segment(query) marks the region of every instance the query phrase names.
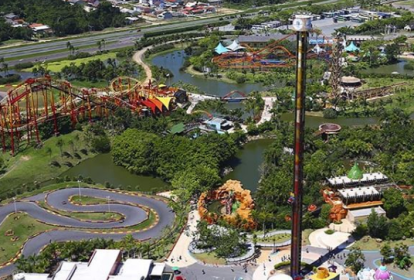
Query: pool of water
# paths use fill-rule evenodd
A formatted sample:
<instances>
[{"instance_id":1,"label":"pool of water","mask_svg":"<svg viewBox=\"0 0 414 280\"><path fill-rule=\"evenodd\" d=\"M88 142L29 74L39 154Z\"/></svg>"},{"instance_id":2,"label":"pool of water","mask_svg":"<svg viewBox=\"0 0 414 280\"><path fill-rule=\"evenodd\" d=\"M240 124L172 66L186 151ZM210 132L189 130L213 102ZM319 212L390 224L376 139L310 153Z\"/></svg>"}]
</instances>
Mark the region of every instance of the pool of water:
<instances>
[{"instance_id":1,"label":"pool of water","mask_svg":"<svg viewBox=\"0 0 414 280\"><path fill-rule=\"evenodd\" d=\"M264 89L264 86L257 84L237 84L227 83L223 81L218 80L208 79L196 75L192 75L183 71L178 70L182 67L185 60L185 54L183 50L162 54L155 56L152 60L152 64L161 67L168 69L173 73L173 77L166 81L171 84L177 82L181 81L185 83L191 84L197 87L202 91L210 95L223 96L230 92L234 90L239 90L247 94L253 91L259 91Z\"/></svg>"},{"instance_id":2,"label":"pool of water","mask_svg":"<svg viewBox=\"0 0 414 280\"><path fill-rule=\"evenodd\" d=\"M398 73L403 75L408 74L406 75L414 76L414 70L410 70L404 69L404 65L408 63L408 61L404 60L399 60L398 63L386 65L382 65L378 67L374 68L370 68L362 70L361 69L361 73L372 74L390 74L393 72L398 72Z\"/></svg>"},{"instance_id":3,"label":"pool of water","mask_svg":"<svg viewBox=\"0 0 414 280\"><path fill-rule=\"evenodd\" d=\"M261 177L260 166L263 162L264 158L264 152L268 146L274 141L270 139L263 139L261 140L251 141L244 146L236 155L236 156L230 163L230 164L234 170L224 177L224 181L230 179L239 180L243 184L243 188L248 189L254 192L258 188L258 183Z\"/></svg>"},{"instance_id":4,"label":"pool of water","mask_svg":"<svg viewBox=\"0 0 414 280\"><path fill-rule=\"evenodd\" d=\"M95 182L103 184L107 182L112 183L116 188L118 185L129 186L139 186L138 190L145 192L151 191L160 192L169 189L168 185L160 179L148 176L136 175L131 173L125 168L115 165L113 162L110 154L100 154L93 158L85 160L78 165L70 169L62 175L75 176L81 175L84 177L90 177Z\"/></svg>"},{"instance_id":5,"label":"pool of water","mask_svg":"<svg viewBox=\"0 0 414 280\"><path fill-rule=\"evenodd\" d=\"M322 117L314 116L308 116L308 114L305 118L305 126L311 128L318 128L320 124L325 123L334 123L338 124L342 126L360 126L377 124L379 120L379 119L374 117L354 118L344 118L330 119L326 119ZM293 113L286 113L282 114L281 119L288 122L293 122L294 118L294 117Z\"/></svg>"}]
</instances>

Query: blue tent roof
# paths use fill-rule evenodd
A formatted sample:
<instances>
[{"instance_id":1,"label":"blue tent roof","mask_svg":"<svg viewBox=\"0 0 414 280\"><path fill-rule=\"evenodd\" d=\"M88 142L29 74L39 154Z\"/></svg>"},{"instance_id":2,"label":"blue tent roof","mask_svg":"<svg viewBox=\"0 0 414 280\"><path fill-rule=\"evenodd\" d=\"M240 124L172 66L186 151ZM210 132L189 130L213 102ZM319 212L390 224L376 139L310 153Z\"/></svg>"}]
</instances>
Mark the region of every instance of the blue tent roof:
<instances>
[{"instance_id":1,"label":"blue tent roof","mask_svg":"<svg viewBox=\"0 0 414 280\"><path fill-rule=\"evenodd\" d=\"M222 45L220 41L219 43L215 49L214 49L217 54L220 54L228 52L229 50Z\"/></svg>"},{"instance_id":2,"label":"blue tent roof","mask_svg":"<svg viewBox=\"0 0 414 280\"><path fill-rule=\"evenodd\" d=\"M349 52L353 52L361 50L357 47L355 45L352 41L345 49L345 51Z\"/></svg>"}]
</instances>

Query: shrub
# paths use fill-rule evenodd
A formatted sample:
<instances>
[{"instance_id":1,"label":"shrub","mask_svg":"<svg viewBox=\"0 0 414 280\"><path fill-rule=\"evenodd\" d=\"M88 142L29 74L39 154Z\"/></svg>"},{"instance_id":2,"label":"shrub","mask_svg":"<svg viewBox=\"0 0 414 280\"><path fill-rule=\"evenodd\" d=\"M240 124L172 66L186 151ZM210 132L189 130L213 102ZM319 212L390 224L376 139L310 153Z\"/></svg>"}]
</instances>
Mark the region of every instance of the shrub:
<instances>
[{"instance_id":1,"label":"shrub","mask_svg":"<svg viewBox=\"0 0 414 280\"><path fill-rule=\"evenodd\" d=\"M339 116L338 115L336 110L332 108L328 108L323 111L323 117L327 119L335 119Z\"/></svg>"},{"instance_id":2,"label":"shrub","mask_svg":"<svg viewBox=\"0 0 414 280\"><path fill-rule=\"evenodd\" d=\"M14 66L15 69L18 70L29 68L33 67L35 65L31 62L22 62L24 63L19 63Z\"/></svg>"},{"instance_id":3,"label":"shrub","mask_svg":"<svg viewBox=\"0 0 414 280\"><path fill-rule=\"evenodd\" d=\"M331 229L329 229L325 231L325 234L332 235L334 232L335 234L335 231Z\"/></svg>"}]
</instances>

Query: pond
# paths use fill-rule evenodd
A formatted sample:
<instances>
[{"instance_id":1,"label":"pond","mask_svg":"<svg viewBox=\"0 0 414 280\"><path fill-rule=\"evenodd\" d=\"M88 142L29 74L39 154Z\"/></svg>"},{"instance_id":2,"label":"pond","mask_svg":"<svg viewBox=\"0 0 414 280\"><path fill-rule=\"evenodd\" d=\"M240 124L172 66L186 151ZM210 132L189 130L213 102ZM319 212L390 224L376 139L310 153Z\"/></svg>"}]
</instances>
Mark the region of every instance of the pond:
<instances>
[{"instance_id":1,"label":"pond","mask_svg":"<svg viewBox=\"0 0 414 280\"><path fill-rule=\"evenodd\" d=\"M410 70L404 69L404 65L408 63L408 61L406 60L399 60L398 63L391 64L387 65L382 65L378 67L374 68L370 68L362 70L361 69L361 73L368 74L390 74L393 72L397 72L400 74L405 75L414 76L414 70Z\"/></svg>"},{"instance_id":2,"label":"pond","mask_svg":"<svg viewBox=\"0 0 414 280\"><path fill-rule=\"evenodd\" d=\"M264 89L265 87L259 84L237 84L227 83L223 81L211 79L207 79L199 76L190 74L180 70L185 60L185 54L183 50L175 51L168 53L161 54L154 57L151 62L154 65L168 69L173 73L173 77L167 81L170 84L181 81L188 84L191 84L197 87L202 91L210 95L223 96L230 92L234 90L239 90L247 94L253 91L259 91Z\"/></svg>"},{"instance_id":3,"label":"pond","mask_svg":"<svg viewBox=\"0 0 414 280\"><path fill-rule=\"evenodd\" d=\"M261 177L261 173L259 170L260 165L264 162L264 153L266 149L273 141L272 139L263 139L249 142L237 153L235 158L230 162L230 165L234 170L224 177L224 181L230 179L239 180L243 184L243 188L248 189L254 192L258 188L258 183Z\"/></svg>"},{"instance_id":4,"label":"pond","mask_svg":"<svg viewBox=\"0 0 414 280\"><path fill-rule=\"evenodd\" d=\"M110 154L100 154L93 158L85 160L78 165L70 169L62 175L75 176L81 175L84 177L90 177L95 182L103 184L107 182L112 183L116 188L118 185L129 186L138 186L139 191L148 192L150 191L159 192L169 189L168 185L160 179L148 176L136 175L131 173L125 168L115 165L113 162Z\"/></svg>"},{"instance_id":5,"label":"pond","mask_svg":"<svg viewBox=\"0 0 414 280\"><path fill-rule=\"evenodd\" d=\"M85 160L78 165L70 169L62 175L65 176L67 175L72 177L81 175L84 177L89 177L94 181L98 183L104 184L108 182L112 184L116 187L119 185L128 186L139 186L138 189L144 192L160 192L169 189L169 185L160 179L146 176L132 174L126 169L120 166L116 166L113 162L110 154L100 154L93 158ZM273 140L258 140L247 143L237 154L231 164L234 169L231 173L226 176L224 180L231 179L240 180L245 187L255 192L260 178L260 174L258 169L263 160L263 154L265 149Z\"/></svg>"},{"instance_id":6,"label":"pond","mask_svg":"<svg viewBox=\"0 0 414 280\"><path fill-rule=\"evenodd\" d=\"M360 126L377 124L378 122L378 118L373 117L351 118L340 118L342 117L335 119L326 119L322 117L314 116L310 116L306 115L305 120L305 126L309 128L312 128L317 129L321 123L334 123L338 124L342 126ZM294 118L294 117L293 113L284 113L281 117L282 121L293 122Z\"/></svg>"}]
</instances>

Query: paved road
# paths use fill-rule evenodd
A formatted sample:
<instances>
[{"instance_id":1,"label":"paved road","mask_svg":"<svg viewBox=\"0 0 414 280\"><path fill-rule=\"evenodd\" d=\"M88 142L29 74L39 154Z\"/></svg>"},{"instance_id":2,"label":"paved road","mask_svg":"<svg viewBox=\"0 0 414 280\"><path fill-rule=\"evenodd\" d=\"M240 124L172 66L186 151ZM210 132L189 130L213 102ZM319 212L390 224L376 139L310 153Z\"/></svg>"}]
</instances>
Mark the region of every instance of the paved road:
<instances>
[{"instance_id":1,"label":"paved road","mask_svg":"<svg viewBox=\"0 0 414 280\"><path fill-rule=\"evenodd\" d=\"M184 21L176 24L164 25L159 25L147 28L138 33L134 30L123 30L118 32L96 35L92 35L87 37L73 38L69 38L66 40L52 41L39 44L31 44L10 48L0 49L1 56L7 59L29 55L38 55L40 61L42 57L42 54L57 50L63 50L67 49L67 42L69 41L75 48L87 46L95 46L91 49L97 50L98 49L96 45L98 41L105 40L106 44L107 44L106 49L114 49L134 45L135 41L141 38L146 33L157 31L165 31L173 29L188 27L196 25L202 25L220 21L218 18L209 18L195 21ZM90 49L82 49L81 51L89 51ZM9 65L12 65L14 61L10 61ZM68 53L64 53L64 57L68 55ZM28 61L34 61L33 57ZM23 60L19 62L26 61L27 60Z\"/></svg>"},{"instance_id":2,"label":"paved road","mask_svg":"<svg viewBox=\"0 0 414 280\"><path fill-rule=\"evenodd\" d=\"M16 203L17 210L26 212L33 217L47 223L71 226L75 227L96 229L101 228L111 228L136 224L143 220L146 215L142 209L128 205L116 204L110 204L111 211L124 214L126 218L124 223L115 222L95 223L97 222L87 223L75 219L53 215L35 204L34 201L40 201L45 199L45 194L40 194ZM153 227L145 231L132 234L135 239L146 239L159 237L163 229L173 223L175 216L169 207L164 202L151 198L134 196L95 189L81 188L81 194L106 199L107 195L112 200L128 203L142 205L150 208L157 212L159 219L158 223ZM38 253L43 247L53 241L81 240L95 238L105 238L118 240L125 236L125 234L102 234L90 233L73 229L66 230L57 230L41 234L30 240L24 245L23 254L27 256ZM63 201L67 202L69 197L78 194L78 188L71 188L53 192L47 198L47 202L51 205L62 210L71 211L87 210L106 211L108 206L107 205L87 206L78 206L68 203L62 204ZM1 224L7 215L14 212L14 205L12 203L7 205L0 207L0 222ZM13 264L0 269L0 277L12 273L15 267Z\"/></svg>"}]
</instances>

